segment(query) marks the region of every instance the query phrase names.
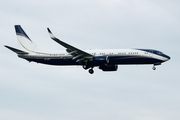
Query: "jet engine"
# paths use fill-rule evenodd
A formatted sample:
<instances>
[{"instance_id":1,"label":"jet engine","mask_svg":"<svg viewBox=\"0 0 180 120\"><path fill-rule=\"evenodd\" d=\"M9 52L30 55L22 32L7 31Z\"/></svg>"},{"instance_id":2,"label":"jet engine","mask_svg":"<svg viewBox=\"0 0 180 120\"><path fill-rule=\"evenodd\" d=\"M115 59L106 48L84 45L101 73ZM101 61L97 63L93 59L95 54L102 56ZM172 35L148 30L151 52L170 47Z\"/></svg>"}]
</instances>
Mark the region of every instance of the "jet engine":
<instances>
[{"instance_id":1,"label":"jet engine","mask_svg":"<svg viewBox=\"0 0 180 120\"><path fill-rule=\"evenodd\" d=\"M99 66L99 70L100 69L103 71L117 71L118 67L118 65L102 65L104 66Z\"/></svg>"}]
</instances>

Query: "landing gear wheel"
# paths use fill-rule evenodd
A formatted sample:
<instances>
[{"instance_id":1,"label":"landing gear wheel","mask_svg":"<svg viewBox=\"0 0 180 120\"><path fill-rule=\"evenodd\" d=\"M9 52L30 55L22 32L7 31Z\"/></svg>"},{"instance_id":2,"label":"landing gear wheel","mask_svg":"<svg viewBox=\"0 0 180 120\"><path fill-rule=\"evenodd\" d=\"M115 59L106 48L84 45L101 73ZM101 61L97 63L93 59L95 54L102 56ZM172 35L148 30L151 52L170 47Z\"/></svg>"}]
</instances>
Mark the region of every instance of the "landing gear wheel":
<instances>
[{"instance_id":1,"label":"landing gear wheel","mask_svg":"<svg viewBox=\"0 0 180 120\"><path fill-rule=\"evenodd\" d=\"M89 67L87 65L83 65L83 67L86 71Z\"/></svg>"},{"instance_id":2,"label":"landing gear wheel","mask_svg":"<svg viewBox=\"0 0 180 120\"><path fill-rule=\"evenodd\" d=\"M93 69L89 69L89 73L92 74L94 73L94 70Z\"/></svg>"},{"instance_id":3,"label":"landing gear wheel","mask_svg":"<svg viewBox=\"0 0 180 120\"><path fill-rule=\"evenodd\" d=\"M154 65L152 69L155 70L156 70L156 67Z\"/></svg>"}]
</instances>

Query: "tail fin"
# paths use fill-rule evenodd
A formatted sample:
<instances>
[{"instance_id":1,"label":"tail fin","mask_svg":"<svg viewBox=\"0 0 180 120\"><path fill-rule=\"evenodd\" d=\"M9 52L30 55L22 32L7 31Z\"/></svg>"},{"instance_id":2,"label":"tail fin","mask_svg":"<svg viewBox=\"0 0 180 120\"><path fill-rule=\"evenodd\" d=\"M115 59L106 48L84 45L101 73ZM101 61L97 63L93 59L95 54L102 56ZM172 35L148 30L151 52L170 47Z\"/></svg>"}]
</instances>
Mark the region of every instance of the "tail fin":
<instances>
[{"instance_id":1,"label":"tail fin","mask_svg":"<svg viewBox=\"0 0 180 120\"><path fill-rule=\"evenodd\" d=\"M32 41L24 31L21 27L20 25L15 25L15 29L18 41L19 41L22 46L26 51L30 51L33 52L38 50L38 48L36 44L32 42Z\"/></svg>"}]
</instances>

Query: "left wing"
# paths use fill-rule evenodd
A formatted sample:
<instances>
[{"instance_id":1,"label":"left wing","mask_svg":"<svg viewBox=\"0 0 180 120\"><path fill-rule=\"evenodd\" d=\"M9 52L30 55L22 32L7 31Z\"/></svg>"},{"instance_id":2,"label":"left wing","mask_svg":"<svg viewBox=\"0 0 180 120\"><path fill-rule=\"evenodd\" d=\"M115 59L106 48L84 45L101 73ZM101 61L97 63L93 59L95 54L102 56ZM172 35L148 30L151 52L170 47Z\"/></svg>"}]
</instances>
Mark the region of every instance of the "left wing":
<instances>
[{"instance_id":1,"label":"left wing","mask_svg":"<svg viewBox=\"0 0 180 120\"><path fill-rule=\"evenodd\" d=\"M84 51L79 49L64 42L55 37L52 33L48 27L47 29L51 38L52 39L61 45L65 47L67 52L74 57L72 58L77 60L75 61L77 62L87 62L92 60L93 57L94 56Z\"/></svg>"}]
</instances>

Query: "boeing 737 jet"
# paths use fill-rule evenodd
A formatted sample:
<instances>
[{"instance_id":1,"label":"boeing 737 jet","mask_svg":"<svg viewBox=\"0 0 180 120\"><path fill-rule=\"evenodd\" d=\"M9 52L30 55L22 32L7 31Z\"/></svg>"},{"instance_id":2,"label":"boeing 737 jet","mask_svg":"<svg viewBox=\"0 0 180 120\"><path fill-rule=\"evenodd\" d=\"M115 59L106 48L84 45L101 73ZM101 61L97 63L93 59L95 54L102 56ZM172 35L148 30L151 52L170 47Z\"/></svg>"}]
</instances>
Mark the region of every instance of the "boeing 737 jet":
<instances>
[{"instance_id":1,"label":"boeing 737 jet","mask_svg":"<svg viewBox=\"0 0 180 120\"><path fill-rule=\"evenodd\" d=\"M94 73L93 67L97 67L103 71L117 71L118 67L118 65L129 65L136 64L134 65L143 64L152 64L153 66L153 70L157 69L156 68L155 65L160 65L164 62L169 60L170 58L169 56L159 51L151 49L115 49L93 50L83 50L64 42L53 35L49 28L47 28L49 34L52 40L53 40L64 47L65 47L65 50L54 51L50 51L39 49L36 45L28 36L21 27L20 25L15 25L15 29L17 37L18 40L22 47L22 50L18 49L8 46L5 45L5 47L11 50L16 53L19 57L28 60L29 62L33 61L34 62L51 65L57 65L61 66L72 65L77 65L81 66L86 70L88 69L89 73L92 74Z\"/></svg>"}]
</instances>

